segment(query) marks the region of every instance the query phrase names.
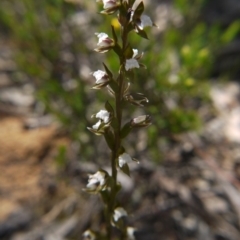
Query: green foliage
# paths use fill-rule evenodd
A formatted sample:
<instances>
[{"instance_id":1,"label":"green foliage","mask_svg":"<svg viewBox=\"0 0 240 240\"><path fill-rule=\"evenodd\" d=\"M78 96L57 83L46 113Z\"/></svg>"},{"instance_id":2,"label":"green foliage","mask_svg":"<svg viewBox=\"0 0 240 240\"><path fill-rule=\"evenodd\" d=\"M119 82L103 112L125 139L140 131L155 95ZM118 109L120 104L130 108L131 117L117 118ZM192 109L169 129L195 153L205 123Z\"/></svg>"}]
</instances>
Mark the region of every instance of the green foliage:
<instances>
[{"instance_id":1,"label":"green foliage","mask_svg":"<svg viewBox=\"0 0 240 240\"><path fill-rule=\"evenodd\" d=\"M238 34L240 33L240 22L239 20L234 22L227 28L227 29L223 34L220 39L222 43L228 43L234 39L237 35Z\"/></svg>"},{"instance_id":2,"label":"green foliage","mask_svg":"<svg viewBox=\"0 0 240 240\"><path fill-rule=\"evenodd\" d=\"M210 104L209 89L210 89L209 80L217 49L224 44L232 40L236 35L239 30L239 23L237 22L232 25L223 33L218 26L207 26L199 17L204 0L194 2L187 0L176 0L172 3L176 11L181 15L183 23L176 26L170 23L167 29L157 36L159 43L150 39L147 43L142 41L140 45L142 49L145 48L144 53L143 63L148 66L147 70L136 71L135 76L129 77L134 86L133 91L139 91L139 89L145 89L145 94L150 99L147 105L147 109L153 120L153 126L147 129L148 133L148 150L153 153L151 157L155 160L159 159L159 146L156 144L160 138L168 138L175 134L191 131L199 130L202 126L202 120L198 112L198 108L204 104ZM108 59L109 66L114 67L117 63L110 53ZM131 41L133 46L139 41L139 37L131 35Z\"/></svg>"},{"instance_id":3,"label":"green foliage","mask_svg":"<svg viewBox=\"0 0 240 240\"><path fill-rule=\"evenodd\" d=\"M79 77L80 56L85 54L88 50L83 44L78 43L83 41L81 32L71 24L71 18L77 9L74 5L70 4L63 0L48 0L36 1L26 0L20 1L14 0L10 1L6 0L2 0L0 4L0 23L3 27L13 45L16 46L15 59L18 65L18 69L26 74L36 87L38 99L44 103L47 112L53 113L65 129L71 135L74 140L80 141L82 146L81 150L83 156L87 157L92 152L92 148L86 140L83 140L81 132L85 132L86 122L86 109L87 95L83 81ZM72 40L66 40L66 36L70 37Z\"/></svg>"},{"instance_id":4,"label":"green foliage","mask_svg":"<svg viewBox=\"0 0 240 240\"><path fill-rule=\"evenodd\" d=\"M67 161L66 150L67 152L66 146L62 145L63 146L59 146L58 151L58 153L56 157L55 158L57 165L61 168L65 167Z\"/></svg>"},{"instance_id":5,"label":"green foliage","mask_svg":"<svg viewBox=\"0 0 240 240\"><path fill-rule=\"evenodd\" d=\"M144 91L149 100L147 111L152 116L154 125L148 128L148 149L153 152L159 151L156 143L161 138L188 131L201 129L201 121L197 110L199 105L209 103L209 85L208 80L215 57L215 52L218 47L231 41L240 31L240 21L235 21L223 34L218 26L208 26L200 20L199 14L205 0L192 1L188 0L174 0L173 5L183 19L183 23L178 26L170 23L166 30L156 35L157 40L141 41L141 37L131 33L131 47L137 45L144 50L144 57L141 61L148 66L148 70L142 69L129 76L132 83L132 88L136 93L140 89L145 89ZM38 1L24 0L20 1L14 0L0 0L0 30L9 36L10 41L16 48L16 61L20 70L27 74L37 87L37 96L44 103L46 110L54 114L74 140L81 141L81 156L86 159L94 154L94 141L91 137L86 137L87 113L86 107L92 104L92 93L89 94L88 87L79 77L79 68L81 64L79 59L91 56L89 49L83 43L87 41L81 31L69 23L69 19L77 11L77 7L63 0L46 0ZM116 38L120 31L118 27L117 19L113 19L111 23L114 27L114 31L105 23L100 27L100 31L112 33L112 38L120 44L122 40ZM114 72L118 72L119 62L114 52L108 52L106 57L108 67ZM64 41L63 33L68 34L72 40L68 42ZM72 60L66 60L62 57L65 52L71 56ZM98 99L106 99L103 93L96 93ZM129 131L129 127L121 131L124 137ZM117 86L114 81L110 81L110 85L114 90ZM128 56L132 56L132 51L124 53ZM129 116L135 110L129 108ZM139 4L139 15L143 10ZM93 70L97 70L95 66L90 66ZM108 22L111 18L107 16ZM154 156L158 159L158 154Z\"/></svg>"}]
</instances>

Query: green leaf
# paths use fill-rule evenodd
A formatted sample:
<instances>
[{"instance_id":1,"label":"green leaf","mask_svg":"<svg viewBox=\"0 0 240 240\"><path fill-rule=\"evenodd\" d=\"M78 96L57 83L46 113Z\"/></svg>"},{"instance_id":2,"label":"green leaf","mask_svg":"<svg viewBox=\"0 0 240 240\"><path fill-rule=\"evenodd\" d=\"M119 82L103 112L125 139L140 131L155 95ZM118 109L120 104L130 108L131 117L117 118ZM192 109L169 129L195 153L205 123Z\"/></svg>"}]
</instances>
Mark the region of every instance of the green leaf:
<instances>
[{"instance_id":1,"label":"green leaf","mask_svg":"<svg viewBox=\"0 0 240 240\"><path fill-rule=\"evenodd\" d=\"M132 7L135 1L136 0L129 0L129 4L131 8Z\"/></svg>"},{"instance_id":2,"label":"green leaf","mask_svg":"<svg viewBox=\"0 0 240 240\"><path fill-rule=\"evenodd\" d=\"M121 146L119 151L118 154L120 155L126 152L124 147L122 146Z\"/></svg>"},{"instance_id":3,"label":"green leaf","mask_svg":"<svg viewBox=\"0 0 240 240\"><path fill-rule=\"evenodd\" d=\"M105 129L104 137L105 137L106 142L108 146L111 150L114 150L115 145L114 144L115 141L114 136L112 132L108 127L107 129Z\"/></svg>"},{"instance_id":4,"label":"green leaf","mask_svg":"<svg viewBox=\"0 0 240 240\"><path fill-rule=\"evenodd\" d=\"M122 4L121 5L119 9L119 21L122 26L126 26L129 20L127 17L128 15L128 9L127 2L125 2Z\"/></svg>"},{"instance_id":5,"label":"green leaf","mask_svg":"<svg viewBox=\"0 0 240 240\"><path fill-rule=\"evenodd\" d=\"M111 80L113 76L113 75L111 71L107 68L107 67L103 62L103 65L107 74L108 75Z\"/></svg>"},{"instance_id":6,"label":"green leaf","mask_svg":"<svg viewBox=\"0 0 240 240\"><path fill-rule=\"evenodd\" d=\"M105 108L108 112L113 113L114 113L114 110L110 103L107 101L105 104Z\"/></svg>"},{"instance_id":7,"label":"green leaf","mask_svg":"<svg viewBox=\"0 0 240 240\"><path fill-rule=\"evenodd\" d=\"M120 169L127 175L130 177L130 172L128 164L124 164Z\"/></svg>"},{"instance_id":8,"label":"green leaf","mask_svg":"<svg viewBox=\"0 0 240 240\"><path fill-rule=\"evenodd\" d=\"M109 203L110 199L108 191L104 190L105 191L101 191L100 193L104 203L107 204Z\"/></svg>"},{"instance_id":9,"label":"green leaf","mask_svg":"<svg viewBox=\"0 0 240 240\"><path fill-rule=\"evenodd\" d=\"M118 41L118 40L114 27L111 25L113 38L115 43L116 45Z\"/></svg>"},{"instance_id":10,"label":"green leaf","mask_svg":"<svg viewBox=\"0 0 240 240\"><path fill-rule=\"evenodd\" d=\"M128 44L124 52L124 56L128 59L132 58L133 54L133 51L129 44Z\"/></svg>"},{"instance_id":11,"label":"green leaf","mask_svg":"<svg viewBox=\"0 0 240 240\"><path fill-rule=\"evenodd\" d=\"M115 44L112 48L116 54L120 57L122 56L122 49L118 43L115 43Z\"/></svg>"},{"instance_id":12,"label":"green leaf","mask_svg":"<svg viewBox=\"0 0 240 240\"><path fill-rule=\"evenodd\" d=\"M118 182L116 186L116 192L119 192L122 188L121 184Z\"/></svg>"},{"instance_id":13,"label":"green leaf","mask_svg":"<svg viewBox=\"0 0 240 240\"><path fill-rule=\"evenodd\" d=\"M114 80L113 80L109 82L109 85L116 95L117 92L118 94L119 88L117 82Z\"/></svg>"},{"instance_id":14,"label":"green leaf","mask_svg":"<svg viewBox=\"0 0 240 240\"><path fill-rule=\"evenodd\" d=\"M145 31L140 29L140 28L137 27L137 29L136 33L143 38L147 39L148 40L149 40L147 35Z\"/></svg>"},{"instance_id":15,"label":"green leaf","mask_svg":"<svg viewBox=\"0 0 240 240\"><path fill-rule=\"evenodd\" d=\"M134 71L127 71L126 74L126 78L131 82L133 82L134 78Z\"/></svg>"},{"instance_id":16,"label":"green leaf","mask_svg":"<svg viewBox=\"0 0 240 240\"><path fill-rule=\"evenodd\" d=\"M134 10L133 20L136 20L140 18L144 10L144 6L143 2L140 2L140 3L137 7L135 11Z\"/></svg>"},{"instance_id":17,"label":"green leaf","mask_svg":"<svg viewBox=\"0 0 240 240\"><path fill-rule=\"evenodd\" d=\"M111 122L111 127L116 131L118 128L118 122L116 118L114 117Z\"/></svg>"},{"instance_id":18,"label":"green leaf","mask_svg":"<svg viewBox=\"0 0 240 240\"><path fill-rule=\"evenodd\" d=\"M131 131L132 130L131 123L129 122L125 124L121 130L121 138L125 138L127 135L128 137L128 135Z\"/></svg>"},{"instance_id":19,"label":"green leaf","mask_svg":"<svg viewBox=\"0 0 240 240\"><path fill-rule=\"evenodd\" d=\"M226 44L227 43L228 43L234 39L240 31L240 21L236 21L232 23L222 35L221 37L221 41Z\"/></svg>"}]
</instances>

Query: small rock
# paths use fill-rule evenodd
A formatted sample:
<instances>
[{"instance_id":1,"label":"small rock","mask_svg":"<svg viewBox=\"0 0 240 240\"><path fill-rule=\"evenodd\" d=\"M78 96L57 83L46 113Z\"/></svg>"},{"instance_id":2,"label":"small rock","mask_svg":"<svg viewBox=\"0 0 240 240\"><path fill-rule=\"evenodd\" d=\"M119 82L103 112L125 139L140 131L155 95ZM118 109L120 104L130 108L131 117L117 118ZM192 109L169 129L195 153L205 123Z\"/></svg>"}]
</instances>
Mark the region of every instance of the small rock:
<instances>
[{"instance_id":1,"label":"small rock","mask_svg":"<svg viewBox=\"0 0 240 240\"><path fill-rule=\"evenodd\" d=\"M214 196L211 197L207 198L206 197L203 201L203 203L208 212L217 213L221 213L228 212L228 206L227 202L222 199L222 198Z\"/></svg>"},{"instance_id":2,"label":"small rock","mask_svg":"<svg viewBox=\"0 0 240 240\"><path fill-rule=\"evenodd\" d=\"M31 213L28 211L24 209L20 209L20 210L11 214L7 219L3 220L0 224L0 239L11 235L15 232L22 230L26 228L31 224L32 218L33 217Z\"/></svg>"}]
</instances>

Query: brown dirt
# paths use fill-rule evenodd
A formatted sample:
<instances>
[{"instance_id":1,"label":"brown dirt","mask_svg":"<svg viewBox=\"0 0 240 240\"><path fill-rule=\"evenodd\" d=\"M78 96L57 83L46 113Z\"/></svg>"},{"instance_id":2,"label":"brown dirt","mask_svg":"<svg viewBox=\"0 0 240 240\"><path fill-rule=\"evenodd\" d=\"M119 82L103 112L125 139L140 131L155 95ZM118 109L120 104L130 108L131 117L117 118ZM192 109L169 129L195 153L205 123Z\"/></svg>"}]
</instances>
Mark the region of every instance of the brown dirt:
<instances>
[{"instance_id":1,"label":"brown dirt","mask_svg":"<svg viewBox=\"0 0 240 240\"><path fill-rule=\"evenodd\" d=\"M54 157L56 154L57 150L56 146L60 144L66 144L67 141L62 139L56 139L56 127L52 126L30 130L23 129L23 119L15 117L4 117L0 119L0 170L1 168L0 177L0 221L23 205L33 205L41 197L42 191L41 185L40 183L43 172L47 169L54 169L55 164L53 164Z\"/></svg>"}]
</instances>

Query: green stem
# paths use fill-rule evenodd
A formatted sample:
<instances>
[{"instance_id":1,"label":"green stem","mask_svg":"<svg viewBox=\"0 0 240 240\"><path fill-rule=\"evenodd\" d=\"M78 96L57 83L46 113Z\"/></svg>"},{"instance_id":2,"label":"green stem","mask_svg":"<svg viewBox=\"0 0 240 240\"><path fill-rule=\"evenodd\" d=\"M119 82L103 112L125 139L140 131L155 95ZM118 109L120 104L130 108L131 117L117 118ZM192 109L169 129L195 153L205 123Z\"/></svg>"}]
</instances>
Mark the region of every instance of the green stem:
<instances>
[{"instance_id":1,"label":"green stem","mask_svg":"<svg viewBox=\"0 0 240 240\"><path fill-rule=\"evenodd\" d=\"M117 122L117 129L114 130L115 140L115 147L113 151L112 152L111 162L113 183L110 195L110 202L108 207L107 222L108 220L107 233L107 239L111 240L112 231L111 224L111 217L115 208L117 191L117 161L119 153L119 151L121 147L121 136L122 114L122 102L123 98L124 86L125 71L124 67L121 67L118 85L119 87L119 91L115 93L115 107ZM122 47L123 53L126 48L127 46L127 39L128 33L126 29L127 28L123 26L122 31L121 38L122 36ZM124 54L122 54L122 55L119 60L120 60L120 65L123 66L126 60L124 56ZM122 234L121 239L125 239L122 237L126 234Z\"/></svg>"}]
</instances>

